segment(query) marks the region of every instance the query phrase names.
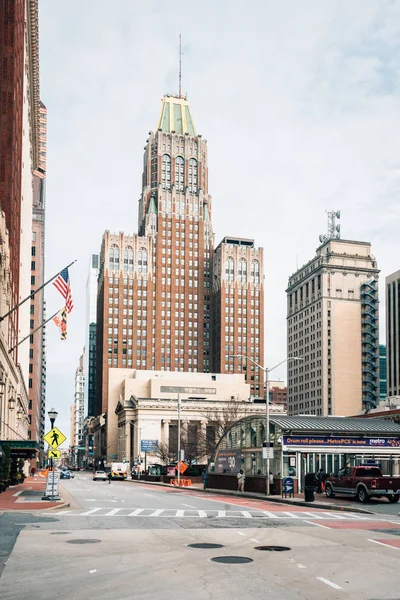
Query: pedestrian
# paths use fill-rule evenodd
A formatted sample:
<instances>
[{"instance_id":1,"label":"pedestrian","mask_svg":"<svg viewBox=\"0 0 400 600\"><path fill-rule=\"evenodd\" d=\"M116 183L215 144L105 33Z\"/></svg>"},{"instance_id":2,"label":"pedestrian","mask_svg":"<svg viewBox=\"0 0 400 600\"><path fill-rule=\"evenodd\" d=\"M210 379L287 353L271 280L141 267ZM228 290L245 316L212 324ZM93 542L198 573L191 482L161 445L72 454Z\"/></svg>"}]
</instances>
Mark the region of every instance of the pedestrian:
<instances>
[{"instance_id":1,"label":"pedestrian","mask_svg":"<svg viewBox=\"0 0 400 600\"><path fill-rule=\"evenodd\" d=\"M272 472L273 471L270 471L269 476L269 482L270 490L270 494L273 494L275 490L274 489L274 476Z\"/></svg>"},{"instance_id":2,"label":"pedestrian","mask_svg":"<svg viewBox=\"0 0 400 600\"><path fill-rule=\"evenodd\" d=\"M31 476L33 477L35 476L36 468L33 466L31 469Z\"/></svg>"},{"instance_id":3,"label":"pedestrian","mask_svg":"<svg viewBox=\"0 0 400 600\"><path fill-rule=\"evenodd\" d=\"M111 484L111 480L112 476L111 477L111 472L109 472L108 475L108 483Z\"/></svg>"},{"instance_id":4,"label":"pedestrian","mask_svg":"<svg viewBox=\"0 0 400 600\"><path fill-rule=\"evenodd\" d=\"M238 487L238 491L240 492L244 492L245 475L243 469L241 469L237 475Z\"/></svg>"},{"instance_id":5,"label":"pedestrian","mask_svg":"<svg viewBox=\"0 0 400 600\"><path fill-rule=\"evenodd\" d=\"M207 469L204 469L202 472L201 477L203 481L204 490L205 489L207 488L208 474Z\"/></svg>"},{"instance_id":6,"label":"pedestrian","mask_svg":"<svg viewBox=\"0 0 400 600\"><path fill-rule=\"evenodd\" d=\"M322 493L323 479L323 471L321 467L316 474L317 488L317 493Z\"/></svg>"}]
</instances>

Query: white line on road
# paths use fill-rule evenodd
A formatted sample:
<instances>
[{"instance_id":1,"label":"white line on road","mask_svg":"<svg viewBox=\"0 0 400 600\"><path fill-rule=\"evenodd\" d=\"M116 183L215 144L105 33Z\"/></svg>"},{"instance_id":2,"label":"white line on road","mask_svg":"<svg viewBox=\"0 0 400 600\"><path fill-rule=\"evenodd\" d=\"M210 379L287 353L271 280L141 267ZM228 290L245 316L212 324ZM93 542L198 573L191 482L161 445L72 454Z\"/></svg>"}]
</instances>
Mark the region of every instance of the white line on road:
<instances>
[{"instance_id":1,"label":"white line on road","mask_svg":"<svg viewBox=\"0 0 400 600\"><path fill-rule=\"evenodd\" d=\"M184 515L185 511L183 510L176 510L176 512L175 516L178 517L184 517Z\"/></svg>"},{"instance_id":2,"label":"white line on road","mask_svg":"<svg viewBox=\"0 0 400 600\"><path fill-rule=\"evenodd\" d=\"M100 508L95 508L93 509L92 509L86 512L82 513L81 512L81 516L87 516L93 514L98 511L102 509Z\"/></svg>"},{"instance_id":3,"label":"white line on road","mask_svg":"<svg viewBox=\"0 0 400 600\"><path fill-rule=\"evenodd\" d=\"M205 510L198 510L198 514L200 518L207 518L207 514Z\"/></svg>"},{"instance_id":4,"label":"white line on road","mask_svg":"<svg viewBox=\"0 0 400 600\"><path fill-rule=\"evenodd\" d=\"M144 509L142 508L143 509L138 508L140 509L137 509L130 513L128 516L136 516L140 514Z\"/></svg>"},{"instance_id":5,"label":"white line on road","mask_svg":"<svg viewBox=\"0 0 400 600\"><path fill-rule=\"evenodd\" d=\"M256 543L262 543L260 541L254 538L250 538L251 540L252 541Z\"/></svg>"},{"instance_id":6,"label":"white line on road","mask_svg":"<svg viewBox=\"0 0 400 600\"><path fill-rule=\"evenodd\" d=\"M269 511L262 511L263 514L270 518L277 519L281 518Z\"/></svg>"},{"instance_id":7,"label":"white line on road","mask_svg":"<svg viewBox=\"0 0 400 600\"><path fill-rule=\"evenodd\" d=\"M217 518L226 517L226 511L223 511L219 510L217 516Z\"/></svg>"},{"instance_id":8,"label":"white line on road","mask_svg":"<svg viewBox=\"0 0 400 600\"><path fill-rule=\"evenodd\" d=\"M300 519L303 518L299 516L294 513L285 511L283 511L283 514L285 514L294 519Z\"/></svg>"},{"instance_id":9,"label":"white line on road","mask_svg":"<svg viewBox=\"0 0 400 600\"><path fill-rule=\"evenodd\" d=\"M195 506L183 503L182 504L182 505L190 508L196 508Z\"/></svg>"},{"instance_id":10,"label":"white line on road","mask_svg":"<svg viewBox=\"0 0 400 600\"><path fill-rule=\"evenodd\" d=\"M245 534L243 532L237 531L237 534L240 535L245 536Z\"/></svg>"},{"instance_id":11,"label":"white line on road","mask_svg":"<svg viewBox=\"0 0 400 600\"><path fill-rule=\"evenodd\" d=\"M88 572L91 574L98 572L97 571L97 569L93 569Z\"/></svg>"},{"instance_id":12,"label":"white line on road","mask_svg":"<svg viewBox=\"0 0 400 600\"><path fill-rule=\"evenodd\" d=\"M120 508L117 508L113 509L106 513L104 516L112 516L118 513L121 509Z\"/></svg>"},{"instance_id":13,"label":"white line on road","mask_svg":"<svg viewBox=\"0 0 400 600\"><path fill-rule=\"evenodd\" d=\"M306 569L307 567L301 564L297 564L297 567L301 569Z\"/></svg>"},{"instance_id":14,"label":"white line on road","mask_svg":"<svg viewBox=\"0 0 400 600\"><path fill-rule=\"evenodd\" d=\"M245 518L253 518L250 512L246 511L241 511L241 512Z\"/></svg>"},{"instance_id":15,"label":"white line on road","mask_svg":"<svg viewBox=\"0 0 400 600\"><path fill-rule=\"evenodd\" d=\"M368 541L384 546L385 546L392 549L399 550L400 550L400 548L395 547L390 545L383 542L377 541L379 540L368 539Z\"/></svg>"},{"instance_id":16,"label":"white line on road","mask_svg":"<svg viewBox=\"0 0 400 600\"><path fill-rule=\"evenodd\" d=\"M19 496L24 490L21 490L19 491L14 494L13 493L13 497ZM25 488L28 489L33 489L31 488Z\"/></svg>"},{"instance_id":17,"label":"white line on road","mask_svg":"<svg viewBox=\"0 0 400 600\"><path fill-rule=\"evenodd\" d=\"M316 523L312 521L306 520L304 518L304 522L318 527L327 529L331 529L330 527Z\"/></svg>"},{"instance_id":18,"label":"white line on road","mask_svg":"<svg viewBox=\"0 0 400 600\"><path fill-rule=\"evenodd\" d=\"M343 588L331 581L322 577L316 577L318 580L333 588L334 589L339 590L343 590Z\"/></svg>"}]
</instances>

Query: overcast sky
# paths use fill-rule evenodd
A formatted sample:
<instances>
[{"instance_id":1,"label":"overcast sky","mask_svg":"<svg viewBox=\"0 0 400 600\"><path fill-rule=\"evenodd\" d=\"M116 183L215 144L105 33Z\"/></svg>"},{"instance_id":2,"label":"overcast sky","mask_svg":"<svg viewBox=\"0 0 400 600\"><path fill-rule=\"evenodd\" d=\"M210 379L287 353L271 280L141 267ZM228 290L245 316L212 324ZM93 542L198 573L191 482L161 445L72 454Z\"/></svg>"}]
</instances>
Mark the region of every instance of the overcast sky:
<instances>
[{"instance_id":1,"label":"overcast sky","mask_svg":"<svg viewBox=\"0 0 400 600\"><path fill-rule=\"evenodd\" d=\"M61 342L54 324L47 325L47 409L54 405L59 412L57 424L69 437L69 410L74 398L74 375L85 340L85 291L90 252L99 251L103 230L137 232L137 210L141 187L143 151L148 132L156 128L162 94L178 92L178 36L183 33L183 89L188 95L197 129L209 143L209 188L213 203L213 225L217 244L225 234L253 238L265 251L265 364L271 367L286 356L286 287L289 274L313 257L320 233L327 231L325 209L342 209L342 238L370 242L381 271L381 338L384 342L384 277L400 267L399 243L400 143L400 1L349 0L339 1L205 0L198 2L113 0L40 0L40 56L41 98L48 110L48 145L46 271L49 276L74 259L79 260L70 271L75 308L69 318L67 342ZM47 290L48 313L52 314L62 303L56 289ZM286 379L286 368L274 374Z\"/></svg>"}]
</instances>

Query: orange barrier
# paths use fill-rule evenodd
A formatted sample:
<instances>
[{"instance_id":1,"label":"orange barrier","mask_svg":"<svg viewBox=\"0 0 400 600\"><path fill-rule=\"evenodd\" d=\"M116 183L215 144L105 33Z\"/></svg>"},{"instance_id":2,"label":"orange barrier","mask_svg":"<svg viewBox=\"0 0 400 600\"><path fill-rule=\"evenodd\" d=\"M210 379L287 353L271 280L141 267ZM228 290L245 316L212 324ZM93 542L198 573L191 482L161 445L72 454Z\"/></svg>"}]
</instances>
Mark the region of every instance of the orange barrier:
<instances>
[{"instance_id":1,"label":"orange barrier","mask_svg":"<svg viewBox=\"0 0 400 600\"><path fill-rule=\"evenodd\" d=\"M192 485L192 480L190 479L184 478L180 478L179 484L177 478L171 480L172 485L177 486L179 485L181 487L188 487Z\"/></svg>"}]
</instances>

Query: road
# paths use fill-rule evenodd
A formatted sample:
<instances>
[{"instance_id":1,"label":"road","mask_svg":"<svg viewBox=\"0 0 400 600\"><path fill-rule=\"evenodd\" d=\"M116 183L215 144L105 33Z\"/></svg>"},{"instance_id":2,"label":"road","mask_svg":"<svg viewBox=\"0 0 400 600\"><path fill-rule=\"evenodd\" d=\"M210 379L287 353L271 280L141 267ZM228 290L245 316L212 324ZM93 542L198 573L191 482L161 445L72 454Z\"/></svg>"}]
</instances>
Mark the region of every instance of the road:
<instances>
[{"instance_id":1,"label":"road","mask_svg":"<svg viewBox=\"0 0 400 600\"><path fill-rule=\"evenodd\" d=\"M0 581L1 600L70 599L85 600L95 594L96 600L121 600L134 598L141 600L209 600L262 600L281 600L392 599L397 597L400 550L400 520L397 516L371 515L294 507L252 499L204 494L195 490L178 490L129 482L93 482L89 473L80 472L71 480L64 481L63 485L72 502L69 508L39 514L5 513L0 518L0 531L8 534L2 538L8 540L1 550L3 554L11 551ZM289 549L280 552L258 550L260 546L281 546ZM207 547L192 547L198 543Z\"/></svg>"}]
</instances>

